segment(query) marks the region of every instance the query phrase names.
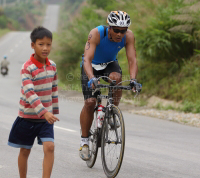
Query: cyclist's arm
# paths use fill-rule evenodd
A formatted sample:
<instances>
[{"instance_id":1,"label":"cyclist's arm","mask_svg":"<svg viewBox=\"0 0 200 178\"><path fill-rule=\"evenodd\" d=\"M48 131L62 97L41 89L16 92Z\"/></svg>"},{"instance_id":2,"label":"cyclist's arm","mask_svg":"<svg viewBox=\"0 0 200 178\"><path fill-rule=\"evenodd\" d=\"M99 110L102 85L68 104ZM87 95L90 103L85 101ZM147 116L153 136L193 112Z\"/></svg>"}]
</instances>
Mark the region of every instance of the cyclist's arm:
<instances>
[{"instance_id":1,"label":"cyclist's arm","mask_svg":"<svg viewBox=\"0 0 200 178\"><path fill-rule=\"evenodd\" d=\"M128 30L126 34L126 53L128 61L129 67L130 77L131 79L135 79L137 75L138 69L136 56L136 52L134 44L135 44L134 36L132 32L133 31Z\"/></svg>"},{"instance_id":2,"label":"cyclist's arm","mask_svg":"<svg viewBox=\"0 0 200 178\"><path fill-rule=\"evenodd\" d=\"M97 28L96 28L92 30L91 31L88 36L88 39L85 46L84 57L84 64L83 66L87 76L88 76L89 80L90 79L94 77L92 66L91 64L92 62L93 57L94 59L94 55L96 48L96 46L99 44L100 40L100 35Z\"/></svg>"}]
</instances>

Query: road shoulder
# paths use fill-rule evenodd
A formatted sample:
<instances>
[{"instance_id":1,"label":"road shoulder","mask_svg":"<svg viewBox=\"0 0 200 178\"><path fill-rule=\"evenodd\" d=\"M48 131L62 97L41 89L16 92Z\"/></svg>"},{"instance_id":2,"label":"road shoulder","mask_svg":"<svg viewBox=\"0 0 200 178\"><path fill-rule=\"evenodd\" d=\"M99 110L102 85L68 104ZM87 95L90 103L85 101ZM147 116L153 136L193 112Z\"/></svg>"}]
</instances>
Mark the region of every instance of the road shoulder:
<instances>
[{"instance_id":1,"label":"road shoulder","mask_svg":"<svg viewBox=\"0 0 200 178\"><path fill-rule=\"evenodd\" d=\"M191 126L200 127L200 114L187 113L171 110L160 110L151 108L146 106L147 107L139 107L134 104L135 103L127 102L123 102L123 99L119 106L122 111L126 111L133 114L143 115L152 117L176 122L182 124ZM67 100L71 102L75 102L84 103L84 99L82 93L75 91L71 91L59 90L59 96L60 100ZM106 101L103 101L103 104L106 105Z\"/></svg>"}]
</instances>

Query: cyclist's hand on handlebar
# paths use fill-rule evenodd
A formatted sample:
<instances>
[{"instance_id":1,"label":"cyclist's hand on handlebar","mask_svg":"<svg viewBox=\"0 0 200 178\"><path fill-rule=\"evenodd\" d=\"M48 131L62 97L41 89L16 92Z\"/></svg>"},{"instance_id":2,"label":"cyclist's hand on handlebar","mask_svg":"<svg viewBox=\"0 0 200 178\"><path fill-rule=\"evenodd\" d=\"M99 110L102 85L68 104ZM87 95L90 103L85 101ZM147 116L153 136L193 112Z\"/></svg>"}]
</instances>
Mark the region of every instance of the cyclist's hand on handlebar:
<instances>
[{"instance_id":1,"label":"cyclist's hand on handlebar","mask_svg":"<svg viewBox=\"0 0 200 178\"><path fill-rule=\"evenodd\" d=\"M132 91L135 92L136 92L136 86L135 88L137 81L136 79L131 79L130 84L131 88L132 86Z\"/></svg>"},{"instance_id":2,"label":"cyclist's hand on handlebar","mask_svg":"<svg viewBox=\"0 0 200 178\"><path fill-rule=\"evenodd\" d=\"M132 91L134 92L138 91L136 92L141 92L142 88L142 86L139 82L138 84L136 79L131 79L130 84L131 88L132 86Z\"/></svg>"},{"instance_id":3,"label":"cyclist's hand on handlebar","mask_svg":"<svg viewBox=\"0 0 200 178\"><path fill-rule=\"evenodd\" d=\"M98 83L99 85L100 83L97 78L94 77L92 78L88 81L88 88L90 88L95 89Z\"/></svg>"}]
</instances>

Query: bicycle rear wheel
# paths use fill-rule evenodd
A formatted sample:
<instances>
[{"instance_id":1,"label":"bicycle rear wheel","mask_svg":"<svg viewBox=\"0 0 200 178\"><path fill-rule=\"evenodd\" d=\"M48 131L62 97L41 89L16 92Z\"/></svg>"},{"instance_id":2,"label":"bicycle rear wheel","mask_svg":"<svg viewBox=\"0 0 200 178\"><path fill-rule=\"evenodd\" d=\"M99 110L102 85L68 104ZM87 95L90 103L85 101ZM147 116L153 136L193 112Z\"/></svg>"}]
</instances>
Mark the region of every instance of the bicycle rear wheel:
<instances>
[{"instance_id":1,"label":"bicycle rear wheel","mask_svg":"<svg viewBox=\"0 0 200 178\"><path fill-rule=\"evenodd\" d=\"M92 168L94 165L95 164L98 152L98 147L97 143L98 145L99 133L99 129L97 128L96 119L97 115L97 111L95 110L94 114L94 118L89 132L89 150L90 158L87 162L86 160L86 163L89 168Z\"/></svg>"},{"instance_id":2,"label":"bicycle rear wheel","mask_svg":"<svg viewBox=\"0 0 200 178\"><path fill-rule=\"evenodd\" d=\"M103 168L105 173L108 178L112 178L116 177L120 169L123 159L125 144L125 128L123 116L120 110L117 106L113 106L111 113L111 117L113 117L114 124L114 128L109 122L110 119L105 119L103 126L101 141L101 155ZM117 134L118 136L118 141L117 138Z\"/></svg>"}]
</instances>

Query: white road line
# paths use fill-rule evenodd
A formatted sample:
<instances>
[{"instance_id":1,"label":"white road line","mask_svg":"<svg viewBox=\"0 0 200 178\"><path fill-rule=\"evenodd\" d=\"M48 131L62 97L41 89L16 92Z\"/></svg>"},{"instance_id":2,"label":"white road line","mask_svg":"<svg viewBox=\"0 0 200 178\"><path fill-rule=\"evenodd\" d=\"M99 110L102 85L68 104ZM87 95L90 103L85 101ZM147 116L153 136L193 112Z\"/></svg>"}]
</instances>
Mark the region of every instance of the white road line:
<instances>
[{"instance_id":1,"label":"white road line","mask_svg":"<svg viewBox=\"0 0 200 178\"><path fill-rule=\"evenodd\" d=\"M62 127L54 126L54 128L55 128L67 131L72 132L77 132L75 130L67 129Z\"/></svg>"}]
</instances>

